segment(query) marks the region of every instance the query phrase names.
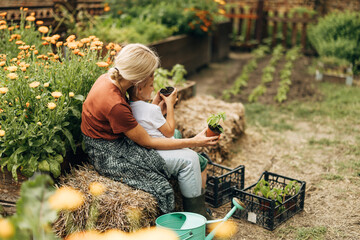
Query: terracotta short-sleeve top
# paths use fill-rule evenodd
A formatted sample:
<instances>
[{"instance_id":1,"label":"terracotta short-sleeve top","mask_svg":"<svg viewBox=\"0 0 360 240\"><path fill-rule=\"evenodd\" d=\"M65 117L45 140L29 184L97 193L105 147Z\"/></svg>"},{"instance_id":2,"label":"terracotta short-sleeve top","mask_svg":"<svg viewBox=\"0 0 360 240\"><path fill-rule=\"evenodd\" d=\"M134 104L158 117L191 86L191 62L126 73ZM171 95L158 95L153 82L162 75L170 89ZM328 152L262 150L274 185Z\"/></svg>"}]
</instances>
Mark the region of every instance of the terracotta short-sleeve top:
<instances>
[{"instance_id":1,"label":"terracotta short-sleeve top","mask_svg":"<svg viewBox=\"0 0 360 240\"><path fill-rule=\"evenodd\" d=\"M102 74L96 81L92 87L83 105L82 114L81 131L87 136L98 139L100 138L108 140L113 140L123 136L123 133L132 129L137 126L137 122L133 116L131 108L125 97L121 93L118 87L113 84L107 74Z\"/></svg>"}]
</instances>

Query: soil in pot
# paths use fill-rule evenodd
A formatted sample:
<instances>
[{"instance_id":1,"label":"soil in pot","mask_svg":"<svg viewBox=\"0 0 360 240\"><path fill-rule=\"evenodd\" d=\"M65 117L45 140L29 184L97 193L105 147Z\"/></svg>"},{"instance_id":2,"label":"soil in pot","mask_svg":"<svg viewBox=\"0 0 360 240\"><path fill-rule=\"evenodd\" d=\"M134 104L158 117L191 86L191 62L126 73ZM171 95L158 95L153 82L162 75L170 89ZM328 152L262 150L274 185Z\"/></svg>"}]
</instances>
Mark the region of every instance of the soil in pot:
<instances>
[{"instance_id":1,"label":"soil in pot","mask_svg":"<svg viewBox=\"0 0 360 240\"><path fill-rule=\"evenodd\" d=\"M168 96L174 91L174 88L170 86L160 89L160 93L167 97Z\"/></svg>"},{"instance_id":2,"label":"soil in pot","mask_svg":"<svg viewBox=\"0 0 360 240\"><path fill-rule=\"evenodd\" d=\"M221 125L218 125L214 128L208 125L207 131L206 132L206 136L209 137L214 136L218 136L220 137L221 132L222 134L222 129L223 129Z\"/></svg>"}]
</instances>

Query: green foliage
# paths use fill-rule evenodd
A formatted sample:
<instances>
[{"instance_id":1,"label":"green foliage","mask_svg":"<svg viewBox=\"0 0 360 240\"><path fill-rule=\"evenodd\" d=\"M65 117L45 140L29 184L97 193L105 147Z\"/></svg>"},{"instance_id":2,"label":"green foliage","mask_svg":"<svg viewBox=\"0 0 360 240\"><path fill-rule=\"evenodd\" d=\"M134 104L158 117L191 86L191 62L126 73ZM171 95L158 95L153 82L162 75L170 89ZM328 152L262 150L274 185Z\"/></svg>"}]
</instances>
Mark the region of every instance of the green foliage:
<instances>
[{"instance_id":1,"label":"green foliage","mask_svg":"<svg viewBox=\"0 0 360 240\"><path fill-rule=\"evenodd\" d=\"M350 62L351 62L355 68L355 62L360 59L360 14L357 12L351 12L348 11L344 12L335 12L319 19L318 24L308 27L308 36L311 43L321 57L335 57L341 59L345 59Z\"/></svg>"},{"instance_id":2,"label":"green foliage","mask_svg":"<svg viewBox=\"0 0 360 240\"><path fill-rule=\"evenodd\" d=\"M32 180L27 181L22 184L21 189L20 197L16 205L16 214L8 218L15 228L15 235L8 240L16 240L20 239L25 240L37 239L42 240L53 240L58 239L53 232L51 225L57 218L57 212L49 207L48 198L54 193L53 182L51 178L47 175L38 175Z\"/></svg>"},{"instance_id":3,"label":"green foliage","mask_svg":"<svg viewBox=\"0 0 360 240\"><path fill-rule=\"evenodd\" d=\"M219 123L221 119L224 121L226 120L226 113L224 112L220 112L216 114L212 114L209 118L208 116L207 123L207 124L213 128L219 127ZM223 132L223 129L221 128L218 129L222 132Z\"/></svg>"},{"instance_id":4,"label":"green foliage","mask_svg":"<svg viewBox=\"0 0 360 240\"><path fill-rule=\"evenodd\" d=\"M175 64L171 70L172 71L166 70L168 69L160 68L156 69L154 75L154 88L155 92L159 91L160 89L170 85L175 86L182 86L186 81L185 76L187 72L183 65L179 64Z\"/></svg>"},{"instance_id":5,"label":"green foliage","mask_svg":"<svg viewBox=\"0 0 360 240\"><path fill-rule=\"evenodd\" d=\"M82 104L93 83L106 70L97 66L95 62L103 60L97 50L90 50L85 46L79 50L84 51L84 56L76 55L70 48L61 49L51 45L44 46L38 32L32 24L29 29L16 28L10 32L8 29L2 30L0 44L5 47L0 49L0 54L6 55L4 67L0 67L0 87L6 87L7 92L0 94L0 108L1 130L5 132L4 136L0 137L0 165L1 169L5 168L12 173L13 177L17 180L17 171L20 170L23 175L30 177L37 170L52 172L53 177L58 177L60 173L60 166L67 151L71 149L75 152L77 143L81 141L80 123ZM28 66L23 70L11 59L19 54L20 50L14 41L9 41L12 34L19 34L25 43L33 48L20 60ZM5 67L18 67L13 74L16 74L16 79L9 79L9 72ZM52 96L52 92L60 92L61 96L57 98ZM56 104L56 108L50 109L48 103ZM38 83L37 87L31 87L30 83ZM58 60L50 56L57 54ZM37 55L34 50L39 51ZM75 94L70 96L69 93Z\"/></svg>"},{"instance_id":6,"label":"green foliage","mask_svg":"<svg viewBox=\"0 0 360 240\"><path fill-rule=\"evenodd\" d=\"M266 86L262 84L261 84L257 86L251 93L248 98L248 101L251 102L257 102L258 98L263 95L265 94L266 90Z\"/></svg>"}]
</instances>

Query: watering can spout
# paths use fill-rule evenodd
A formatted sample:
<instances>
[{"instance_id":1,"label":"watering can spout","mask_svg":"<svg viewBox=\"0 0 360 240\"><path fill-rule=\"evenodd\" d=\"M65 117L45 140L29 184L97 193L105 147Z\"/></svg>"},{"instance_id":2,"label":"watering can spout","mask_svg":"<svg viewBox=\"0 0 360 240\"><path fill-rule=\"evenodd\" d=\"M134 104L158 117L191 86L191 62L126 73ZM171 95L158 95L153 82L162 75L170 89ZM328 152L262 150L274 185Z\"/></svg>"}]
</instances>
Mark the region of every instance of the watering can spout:
<instances>
[{"instance_id":1,"label":"watering can spout","mask_svg":"<svg viewBox=\"0 0 360 240\"><path fill-rule=\"evenodd\" d=\"M211 240L214 236L216 232L221 226L222 224L230 218L237 209L242 210L244 210L246 206L244 206L246 205L239 200L240 199L234 198L233 197L232 202L234 206L226 215L223 219L210 221L207 221L207 223L211 223L220 222L208 235L209 236L206 236L205 240Z\"/></svg>"}]
</instances>

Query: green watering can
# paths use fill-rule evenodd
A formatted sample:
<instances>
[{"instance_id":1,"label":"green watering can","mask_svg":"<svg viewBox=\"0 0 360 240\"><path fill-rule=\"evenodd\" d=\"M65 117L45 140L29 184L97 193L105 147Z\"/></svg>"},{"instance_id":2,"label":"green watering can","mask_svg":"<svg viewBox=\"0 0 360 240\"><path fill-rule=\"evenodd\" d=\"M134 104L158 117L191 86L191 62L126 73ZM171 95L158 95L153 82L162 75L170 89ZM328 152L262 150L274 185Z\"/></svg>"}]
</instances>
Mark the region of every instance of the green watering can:
<instances>
[{"instance_id":1,"label":"green watering can","mask_svg":"<svg viewBox=\"0 0 360 240\"><path fill-rule=\"evenodd\" d=\"M234 206L227 214L223 219L213 220L208 221L205 217L199 214L188 212L179 212L169 213L161 216L156 219L156 226L174 230L181 240L191 239L194 240L211 240L214 236L216 232L222 225L222 223L229 219L232 215L237 209L243 210L246 206L236 198L233 198L232 201ZM222 222L219 224L205 237L206 228L206 224L216 223L218 222Z\"/></svg>"}]
</instances>

